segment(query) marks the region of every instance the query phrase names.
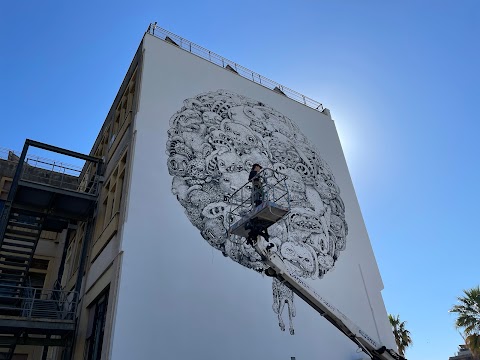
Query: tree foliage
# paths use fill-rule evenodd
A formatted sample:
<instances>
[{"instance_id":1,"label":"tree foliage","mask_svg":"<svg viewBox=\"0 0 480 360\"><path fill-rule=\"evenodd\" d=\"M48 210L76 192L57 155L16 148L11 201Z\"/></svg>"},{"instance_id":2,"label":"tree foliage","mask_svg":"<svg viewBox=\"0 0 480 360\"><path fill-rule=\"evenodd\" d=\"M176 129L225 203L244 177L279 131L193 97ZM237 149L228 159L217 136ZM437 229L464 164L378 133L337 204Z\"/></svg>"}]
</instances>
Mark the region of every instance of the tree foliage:
<instances>
[{"instance_id":1,"label":"tree foliage","mask_svg":"<svg viewBox=\"0 0 480 360\"><path fill-rule=\"evenodd\" d=\"M394 316L389 313L389 319L395 339L399 354L403 357L405 356L405 349L412 345L413 342L411 338L410 333L406 328L406 322L400 320L399 315Z\"/></svg>"},{"instance_id":2,"label":"tree foliage","mask_svg":"<svg viewBox=\"0 0 480 360\"><path fill-rule=\"evenodd\" d=\"M460 296L457 298L458 304L453 306L449 311L457 314L457 318L455 322L456 327L463 330L465 341L467 346L475 357L480 357L480 285L471 289L464 290L464 296Z\"/></svg>"}]
</instances>

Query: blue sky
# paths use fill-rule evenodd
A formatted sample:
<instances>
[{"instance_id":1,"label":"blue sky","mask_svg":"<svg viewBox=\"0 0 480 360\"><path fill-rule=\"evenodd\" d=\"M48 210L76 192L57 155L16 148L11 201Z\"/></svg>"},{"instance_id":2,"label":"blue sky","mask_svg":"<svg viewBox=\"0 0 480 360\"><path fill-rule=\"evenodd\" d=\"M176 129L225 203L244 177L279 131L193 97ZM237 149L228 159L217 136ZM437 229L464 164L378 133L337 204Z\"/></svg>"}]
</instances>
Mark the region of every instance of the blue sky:
<instances>
[{"instance_id":1,"label":"blue sky","mask_svg":"<svg viewBox=\"0 0 480 360\"><path fill-rule=\"evenodd\" d=\"M5 1L0 4L0 107L0 147L20 150L26 137L83 152L89 151L148 24L155 20L164 28L321 102L330 109L335 120L385 286L383 294L387 310L407 321L415 345L406 353L409 359L448 359L463 341L453 325L455 317L447 312L462 290L480 284L478 233L473 225L478 222L480 200L478 156L480 85L480 2L475 0L449 1L288 1L196 2L151 1L133 2L119 0L93 2Z\"/></svg>"}]
</instances>

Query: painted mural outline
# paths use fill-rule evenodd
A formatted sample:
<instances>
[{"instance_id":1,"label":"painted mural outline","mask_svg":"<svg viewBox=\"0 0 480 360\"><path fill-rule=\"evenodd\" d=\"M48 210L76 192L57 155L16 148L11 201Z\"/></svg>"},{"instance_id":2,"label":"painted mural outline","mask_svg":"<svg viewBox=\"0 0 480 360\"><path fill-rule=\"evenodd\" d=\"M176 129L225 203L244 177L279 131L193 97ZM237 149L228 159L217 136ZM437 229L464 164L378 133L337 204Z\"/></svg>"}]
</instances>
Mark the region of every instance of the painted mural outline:
<instances>
[{"instance_id":1,"label":"painted mural outline","mask_svg":"<svg viewBox=\"0 0 480 360\"><path fill-rule=\"evenodd\" d=\"M319 279L333 268L341 252L345 249L348 227L345 218L345 208L332 172L327 163L321 158L316 149L302 133L294 122L266 104L225 90L220 90L201 94L185 100L182 108L171 117L166 150L168 156L167 165L172 179L172 191L179 201L192 224L200 230L202 236L210 245L241 265L263 273L265 267L256 251L246 243L246 239L227 235L227 228L231 222L228 218L228 206L224 197L233 193L247 182L250 169L255 162L288 175L287 184L290 195L291 211L285 218L269 229L270 238L291 273L303 278ZM292 318L296 315L292 291L274 278L272 287L274 299L273 310L278 316L280 329L285 330L282 313L287 304L290 334L294 333Z\"/></svg>"}]
</instances>

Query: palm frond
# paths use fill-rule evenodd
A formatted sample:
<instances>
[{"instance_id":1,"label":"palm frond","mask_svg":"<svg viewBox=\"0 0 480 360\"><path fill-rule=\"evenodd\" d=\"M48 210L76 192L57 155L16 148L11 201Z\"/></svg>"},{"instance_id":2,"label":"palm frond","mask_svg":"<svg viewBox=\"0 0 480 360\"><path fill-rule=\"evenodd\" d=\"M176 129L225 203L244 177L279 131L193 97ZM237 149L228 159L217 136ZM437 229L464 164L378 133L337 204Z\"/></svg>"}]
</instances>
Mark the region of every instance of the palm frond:
<instances>
[{"instance_id":1,"label":"palm frond","mask_svg":"<svg viewBox=\"0 0 480 360\"><path fill-rule=\"evenodd\" d=\"M406 322L400 320L399 315L394 316L389 313L389 320L392 327L392 332L393 332L398 351L401 356L404 356L406 348L407 348L413 344L410 332L406 328Z\"/></svg>"},{"instance_id":2,"label":"palm frond","mask_svg":"<svg viewBox=\"0 0 480 360\"><path fill-rule=\"evenodd\" d=\"M469 289L463 290L464 296L457 297L458 304L453 306L450 310L451 313L456 313L457 315L455 322L456 327L463 330L465 341L467 346L475 357L480 357L480 286Z\"/></svg>"}]
</instances>

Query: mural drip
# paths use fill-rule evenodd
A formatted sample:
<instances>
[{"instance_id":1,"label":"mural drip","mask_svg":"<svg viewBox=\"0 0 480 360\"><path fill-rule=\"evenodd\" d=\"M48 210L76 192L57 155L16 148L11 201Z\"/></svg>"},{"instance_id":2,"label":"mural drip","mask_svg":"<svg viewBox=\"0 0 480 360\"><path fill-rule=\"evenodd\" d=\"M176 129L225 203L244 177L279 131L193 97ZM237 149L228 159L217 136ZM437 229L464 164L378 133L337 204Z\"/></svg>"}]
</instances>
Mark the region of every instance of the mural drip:
<instances>
[{"instance_id":1,"label":"mural drip","mask_svg":"<svg viewBox=\"0 0 480 360\"><path fill-rule=\"evenodd\" d=\"M328 165L294 122L266 104L225 90L219 90L202 94L184 101L183 107L171 117L166 147L168 156L167 166L172 179L172 191L179 201L192 224L200 230L202 236L210 245L241 265L263 273L265 267L256 251L246 243L246 239L235 236L227 237L227 229L232 219L228 219L228 205L224 200L247 182L250 169L255 162L266 168L272 168L288 176L287 185L289 190L291 210L287 216L269 229L270 238L291 273L301 277L314 279L321 278L334 267L341 251L345 249L348 229L345 219L345 207L340 195L340 190ZM278 315L280 329L285 330L282 313L287 304L290 334L294 333L292 319L295 315L292 291L278 281L273 279L274 312Z\"/></svg>"},{"instance_id":2,"label":"mural drip","mask_svg":"<svg viewBox=\"0 0 480 360\"><path fill-rule=\"evenodd\" d=\"M282 331L285 331L285 325L283 320L282 315L285 305L287 305L288 309L289 325L289 331L291 335L294 335L293 321L293 317L295 317L296 313L295 307L293 299L293 292L279 281L277 278L273 278L272 286L273 294L273 303L272 307L274 311L278 316L279 326Z\"/></svg>"}]
</instances>

